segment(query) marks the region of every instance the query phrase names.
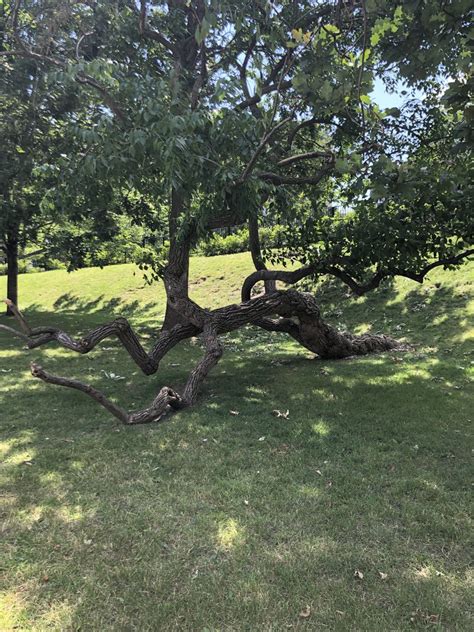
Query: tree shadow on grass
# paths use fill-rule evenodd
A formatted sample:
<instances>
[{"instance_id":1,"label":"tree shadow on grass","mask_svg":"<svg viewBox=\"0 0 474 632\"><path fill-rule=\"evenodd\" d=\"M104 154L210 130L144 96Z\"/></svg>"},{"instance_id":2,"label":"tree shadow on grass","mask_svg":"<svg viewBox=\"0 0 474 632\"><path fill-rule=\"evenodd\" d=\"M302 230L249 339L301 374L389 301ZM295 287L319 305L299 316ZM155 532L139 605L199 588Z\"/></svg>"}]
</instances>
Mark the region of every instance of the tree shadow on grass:
<instances>
[{"instance_id":1,"label":"tree shadow on grass","mask_svg":"<svg viewBox=\"0 0 474 632\"><path fill-rule=\"evenodd\" d=\"M49 625L58 629L154 629L158 620L163 629L215 629L225 623L231 629L263 629L303 625L298 613L310 604L313 624L338 629L416 629L430 623L429 617L439 617L446 628L467 629L466 545L468 505L466 422L469 401L465 392L457 392L455 401L435 387L430 377L443 366L401 366L388 355L325 365L307 360L271 368L262 358L241 360L237 376L233 358L224 359L208 382L200 405L158 426L121 428L83 397L24 381L25 400L7 394L4 406L20 408L16 431L4 460L7 464L5 540L7 548L7 589L15 597L29 627ZM177 372L168 367L145 388L151 396L157 384L172 382L184 368ZM288 406L290 419L275 418L271 410ZM364 575L362 580L353 577L356 569ZM114 385L118 397L124 386ZM183 364L187 354L176 355Z\"/></svg>"},{"instance_id":2,"label":"tree shadow on grass","mask_svg":"<svg viewBox=\"0 0 474 632\"><path fill-rule=\"evenodd\" d=\"M308 625L298 614L310 605L310 625L335 629L417 629L436 623L448 629L469 629L467 552L469 496L469 417L473 398L463 369L443 353L388 354L339 362L316 362L292 343L253 328L226 337L226 354L207 381L199 404L159 425L123 428L83 395L44 385L23 372L32 354L8 356L9 374L3 374L2 417L5 432L4 499L5 590L13 624L28 628L79 629L159 629L276 629ZM161 386L182 384L191 365L200 357L200 349L186 342L165 359L157 376L144 377L113 338L85 358L52 348L44 352L44 366L58 374L76 375L102 389L125 406L149 403ZM366 323L372 305L396 325L403 321L419 335L426 314L449 317L439 324L444 345L454 347L467 326L459 312L465 298L446 288L424 295L422 288L410 292L404 305L393 304L396 298L390 289L380 297L348 306L343 319L353 324ZM29 312L34 323L91 329L121 306L84 303L70 297L57 304L57 312L48 314L35 305ZM103 372L112 369L126 380L107 380ZM273 416L272 411L289 409L289 419ZM2 347L12 349L14 343L1 333ZM364 579L353 577L357 569Z\"/></svg>"}]
</instances>

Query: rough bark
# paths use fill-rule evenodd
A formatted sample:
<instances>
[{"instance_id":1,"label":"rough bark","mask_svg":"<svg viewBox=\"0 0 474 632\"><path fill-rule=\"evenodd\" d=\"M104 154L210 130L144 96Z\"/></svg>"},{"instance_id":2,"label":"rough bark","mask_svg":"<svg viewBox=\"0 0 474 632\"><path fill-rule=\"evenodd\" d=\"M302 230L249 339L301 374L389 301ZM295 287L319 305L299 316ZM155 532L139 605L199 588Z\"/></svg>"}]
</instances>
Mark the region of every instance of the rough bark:
<instances>
[{"instance_id":1,"label":"rough bark","mask_svg":"<svg viewBox=\"0 0 474 632\"><path fill-rule=\"evenodd\" d=\"M276 312L282 318L276 319L263 318L257 321L257 325L267 330L287 333L309 350L326 359L341 359L347 357L386 351L402 347L398 341L386 335L370 334L355 336L347 332L341 332L322 320L319 307L314 296L309 293L290 290L286 292L287 298ZM310 268L292 272L282 271L258 271L250 275L244 282L242 289L242 301L248 300L251 295L251 291L256 282L268 279L274 281L279 280L288 283L295 283L309 274Z\"/></svg>"},{"instance_id":2,"label":"rough bark","mask_svg":"<svg viewBox=\"0 0 474 632\"><path fill-rule=\"evenodd\" d=\"M251 216L248 221L249 235L249 246L254 266L256 270L267 270L266 264L262 254L258 225L258 220L256 216ZM272 280L264 280L265 292L271 292L276 290L276 282Z\"/></svg>"},{"instance_id":3,"label":"rough bark","mask_svg":"<svg viewBox=\"0 0 474 632\"><path fill-rule=\"evenodd\" d=\"M170 245L168 263L165 271L164 280L167 294L173 292L178 294L181 299L188 299L189 262L190 238L180 240L178 235L179 219L185 208L185 198L184 194L181 190L173 189L171 193L171 200L169 216L169 229ZM169 330L178 324L182 324L186 322L181 313L174 308L170 301L167 301L163 330Z\"/></svg>"},{"instance_id":4,"label":"rough bark","mask_svg":"<svg viewBox=\"0 0 474 632\"><path fill-rule=\"evenodd\" d=\"M83 392L93 399L107 410L124 424L131 425L154 422L159 421L163 415L167 412L170 407L176 409L180 408L182 403L181 398L177 392L168 387L163 387L153 401L150 406L139 411L127 411L110 400L100 391L91 386L74 379L54 375L48 372L36 363L31 363L31 372L33 376L41 379L47 383L66 387Z\"/></svg>"},{"instance_id":5,"label":"rough bark","mask_svg":"<svg viewBox=\"0 0 474 632\"><path fill-rule=\"evenodd\" d=\"M161 388L151 405L136 411L128 411L113 402L96 388L72 378L53 375L34 362L31 367L32 375L48 383L84 392L126 425L159 421L167 411L192 406L197 400L200 388L207 375L220 359L224 351L218 335L252 324L270 330L289 334L303 346L324 358L340 358L377 352L400 348L399 343L390 337L373 335L357 336L339 332L321 319L319 308L313 295L294 290L276 291L264 294L236 305L231 305L211 311L206 310L187 298L179 296L180 282L175 288L172 280L167 286L169 303L185 322L176 324L169 329L163 329L149 352L145 350L138 337L126 319L119 318L96 328L80 339L76 339L60 329L48 326L31 328L23 315L13 303L7 302L20 327L20 331L2 324L0 328L22 339L31 350L53 341L68 349L84 355L107 337L117 337L136 364L148 375L157 372L160 361L169 350L186 338L201 334L204 350L203 357L190 373L182 394L167 385ZM252 285L244 284L245 291L250 293Z\"/></svg>"}]
</instances>

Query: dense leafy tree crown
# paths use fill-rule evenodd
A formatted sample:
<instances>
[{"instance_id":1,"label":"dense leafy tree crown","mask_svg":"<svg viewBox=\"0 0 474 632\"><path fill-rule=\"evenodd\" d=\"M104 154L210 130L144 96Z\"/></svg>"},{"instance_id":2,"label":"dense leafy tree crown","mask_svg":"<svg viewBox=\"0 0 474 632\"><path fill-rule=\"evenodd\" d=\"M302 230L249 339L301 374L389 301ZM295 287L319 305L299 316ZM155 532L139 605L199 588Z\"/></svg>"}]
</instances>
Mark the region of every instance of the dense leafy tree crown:
<instances>
[{"instance_id":1,"label":"dense leafy tree crown","mask_svg":"<svg viewBox=\"0 0 474 632\"><path fill-rule=\"evenodd\" d=\"M10 2L3 51L5 61L14 53L28 58L66 89L79 83L89 98L70 128L72 149L49 169L57 181L42 204L72 208L78 216L106 217L105 208L123 211L155 232L167 231L161 210L172 189L179 190L188 202L177 223L182 233L203 236L213 227L240 224L254 214L263 222L289 225L282 247L267 256L283 261L290 258L328 270L343 270L361 283L376 270L388 275L404 271L417 272L435 258L453 262L472 242L472 187L469 125L474 107L469 101L472 87L468 0L323 0L319 1L209 0L54 2L30 0ZM377 77L389 88L403 84L408 96L405 107L381 110L370 96Z\"/></svg>"}]
</instances>

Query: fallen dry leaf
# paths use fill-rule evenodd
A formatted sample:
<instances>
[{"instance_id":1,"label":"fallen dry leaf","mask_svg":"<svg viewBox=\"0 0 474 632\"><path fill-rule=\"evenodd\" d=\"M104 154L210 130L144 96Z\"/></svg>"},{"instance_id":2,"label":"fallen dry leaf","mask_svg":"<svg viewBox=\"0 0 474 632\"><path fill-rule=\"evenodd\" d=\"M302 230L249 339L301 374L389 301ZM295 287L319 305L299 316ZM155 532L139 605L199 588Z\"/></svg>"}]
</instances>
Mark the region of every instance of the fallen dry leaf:
<instances>
[{"instance_id":1,"label":"fallen dry leaf","mask_svg":"<svg viewBox=\"0 0 474 632\"><path fill-rule=\"evenodd\" d=\"M440 614L429 614L425 612L419 608L411 613L410 622L414 623L419 621L426 625L427 624L438 624L440 620Z\"/></svg>"},{"instance_id":2,"label":"fallen dry leaf","mask_svg":"<svg viewBox=\"0 0 474 632\"><path fill-rule=\"evenodd\" d=\"M306 619L310 617L311 613L311 609L309 605L308 605L300 612L299 617L302 618Z\"/></svg>"},{"instance_id":3,"label":"fallen dry leaf","mask_svg":"<svg viewBox=\"0 0 474 632\"><path fill-rule=\"evenodd\" d=\"M290 419L289 418L289 412L288 408L285 412L283 412L277 409L273 409L275 410L272 410L272 415L278 418Z\"/></svg>"},{"instance_id":4,"label":"fallen dry leaf","mask_svg":"<svg viewBox=\"0 0 474 632\"><path fill-rule=\"evenodd\" d=\"M357 568L354 572L354 577L360 580L362 580L364 577L363 573L359 570Z\"/></svg>"}]
</instances>

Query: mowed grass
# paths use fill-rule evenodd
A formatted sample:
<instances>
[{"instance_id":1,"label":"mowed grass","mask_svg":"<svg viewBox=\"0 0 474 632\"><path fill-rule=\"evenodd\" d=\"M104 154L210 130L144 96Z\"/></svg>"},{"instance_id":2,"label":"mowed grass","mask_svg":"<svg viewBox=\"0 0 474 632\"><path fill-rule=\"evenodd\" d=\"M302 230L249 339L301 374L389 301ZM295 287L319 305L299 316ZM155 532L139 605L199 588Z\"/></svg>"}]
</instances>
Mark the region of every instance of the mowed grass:
<instances>
[{"instance_id":1,"label":"mowed grass","mask_svg":"<svg viewBox=\"0 0 474 632\"><path fill-rule=\"evenodd\" d=\"M201 351L198 341L187 341L165 358L156 376L144 377L113 338L85 357L52 346L28 353L20 343L0 332L0 365L2 445L2 583L0 630L189 630L196 631L285 630L472 630L472 475L474 267L472 263L455 272L435 272L423 286L402 279L362 299L350 298L338 284L325 284L317 289L327 320L358 332L368 330L389 332L415 345L411 351L336 362L321 362L286 338L250 328L225 337L225 356L207 380L199 405L153 425L125 428L86 396L38 382L29 375L28 363L36 358L52 372L76 377L99 387L127 408L146 406L163 384L180 388ZM67 272L57 271L21 276L21 305L33 324L54 324L78 334L118 314L127 316L150 346L164 311L164 295L158 283L148 287L132 265ZM210 308L239 300L240 281L251 268L250 256L240 255L192 260L192 297ZM289 411L289 419L273 417L273 410ZM106 371L126 379L110 379Z\"/></svg>"}]
</instances>

